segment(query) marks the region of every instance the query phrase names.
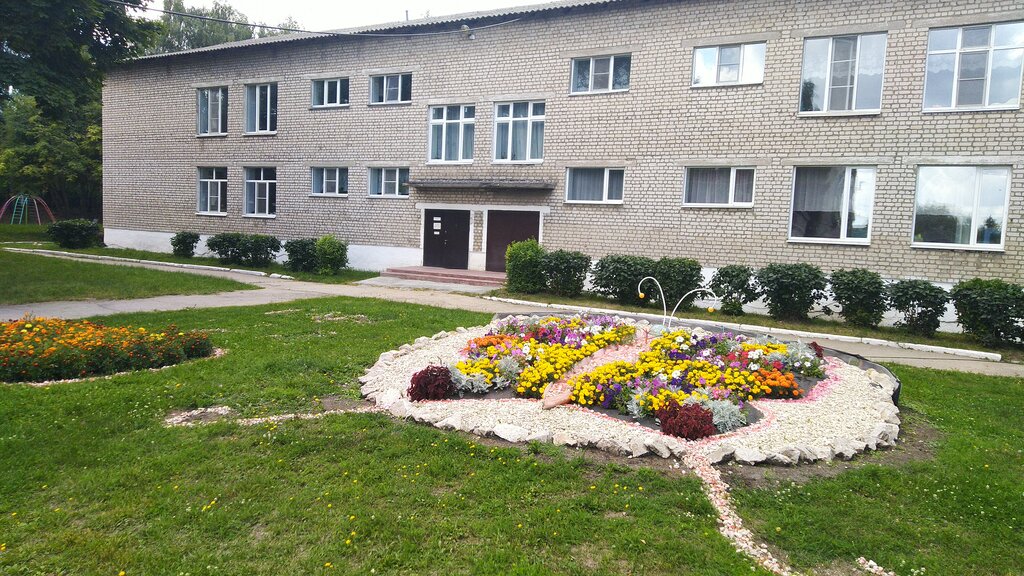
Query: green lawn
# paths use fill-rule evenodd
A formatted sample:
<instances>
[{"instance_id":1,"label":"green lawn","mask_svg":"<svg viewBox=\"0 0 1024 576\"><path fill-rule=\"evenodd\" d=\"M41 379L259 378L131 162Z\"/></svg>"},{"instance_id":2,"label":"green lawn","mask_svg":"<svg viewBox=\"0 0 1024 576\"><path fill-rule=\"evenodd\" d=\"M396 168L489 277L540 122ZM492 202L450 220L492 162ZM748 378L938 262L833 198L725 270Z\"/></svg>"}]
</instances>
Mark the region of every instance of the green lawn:
<instances>
[{"instance_id":1,"label":"green lawn","mask_svg":"<svg viewBox=\"0 0 1024 576\"><path fill-rule=\"evenodd\" d=\"M95 263L89 263L21 253L15 253L0 249L0 270L4 278L0 285L0 304L12 304L66 300L138 298L171 294L204 294L236 290L252 289L253 286L225 279L191 274Z\"/></svg>"},{"instance_id":2,"label":"green lawn","mask_svg":"<svg viewBox=\"0 0 1024 576\"><path fill-rule=\"evenodd\" d=\"M46 233L47 225L23 224L15 225L8 222L0 222L0 242L49 242L50 240Z\"/></svg>"}]
</instances>

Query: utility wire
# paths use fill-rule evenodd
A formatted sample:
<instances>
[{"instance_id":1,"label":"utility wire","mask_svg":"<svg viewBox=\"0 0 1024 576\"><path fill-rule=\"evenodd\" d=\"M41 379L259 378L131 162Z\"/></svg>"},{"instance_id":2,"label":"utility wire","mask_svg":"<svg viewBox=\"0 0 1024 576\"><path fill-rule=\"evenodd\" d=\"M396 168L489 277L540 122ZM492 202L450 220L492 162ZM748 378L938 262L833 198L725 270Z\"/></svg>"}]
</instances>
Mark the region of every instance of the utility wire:
<instances>
[{"instance_id":1,"label":"utility wire","mask_svg":"<svg viewBox=\"0 0 1024 576\"><path fill-rule=\"evenodd\" d=\"M133 4L119 0L100 0L107 3L120 5L136 9L156 12L186 18L190 18L214 22L287 32L314 34L326 36L339 36L343 37L352 36L365 37L369 36L378 37L431 36L457 34L463 34L509 24L521 20L517 18L480 27L437 32L409 33L382 33L340 32L328 31L320 32L308 30L235 21L213 17L161 9Z\"/></svg>"}]
</instances>

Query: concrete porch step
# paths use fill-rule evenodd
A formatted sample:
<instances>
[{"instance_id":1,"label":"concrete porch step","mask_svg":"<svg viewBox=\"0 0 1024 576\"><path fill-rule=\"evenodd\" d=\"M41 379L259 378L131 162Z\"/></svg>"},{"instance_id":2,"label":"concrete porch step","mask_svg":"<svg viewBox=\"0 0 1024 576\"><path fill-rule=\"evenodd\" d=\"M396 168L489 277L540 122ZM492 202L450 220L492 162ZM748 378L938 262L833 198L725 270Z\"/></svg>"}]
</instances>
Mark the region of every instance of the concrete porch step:
<instances>
[{"instance_id":1,"label":"concrete porch step","mask_svg":"<svg viewBox=\"0 0 1024 576\"><path fill-rule=\"evenodd\" d=\"M390 268L383 271L380 276L417 280L471 285L476 286L491 286L498 288L504 285L505 279L505 273L484 271L450 269L418 266L408 267Z\"/></svg>"}]
</instances>

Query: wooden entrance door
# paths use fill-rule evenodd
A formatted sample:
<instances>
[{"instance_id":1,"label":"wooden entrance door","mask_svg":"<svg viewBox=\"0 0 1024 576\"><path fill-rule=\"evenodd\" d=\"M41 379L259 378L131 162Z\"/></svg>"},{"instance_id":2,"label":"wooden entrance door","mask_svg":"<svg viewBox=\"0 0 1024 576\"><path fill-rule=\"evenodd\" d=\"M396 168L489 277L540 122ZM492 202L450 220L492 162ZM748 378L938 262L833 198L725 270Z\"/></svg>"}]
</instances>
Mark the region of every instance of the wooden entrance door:
<instances>
[{"instance_id":1,"label":"wooden entrance door","mask_svg":"<svg viewBox=\"0 0 1024 576\"><path fill-rule=\"evenodd\" d=\"M426 210L424 221L424 248L423 265L428 266L455 269L467 269L470 243L470 212L461 210Z\"/></svg>"},{"instance_id":2,"label":"wooden entrance door","mask_svg":"<svg viewBox=\"0 0 1024 576\"><path fill-rule=\"evenodd\" d=\"M487 213L486 271L505 272L505 252L510 243L531 239L539 239L540 213L535 211L512 211L492 210Z\"/></svg>"}]
</instances>

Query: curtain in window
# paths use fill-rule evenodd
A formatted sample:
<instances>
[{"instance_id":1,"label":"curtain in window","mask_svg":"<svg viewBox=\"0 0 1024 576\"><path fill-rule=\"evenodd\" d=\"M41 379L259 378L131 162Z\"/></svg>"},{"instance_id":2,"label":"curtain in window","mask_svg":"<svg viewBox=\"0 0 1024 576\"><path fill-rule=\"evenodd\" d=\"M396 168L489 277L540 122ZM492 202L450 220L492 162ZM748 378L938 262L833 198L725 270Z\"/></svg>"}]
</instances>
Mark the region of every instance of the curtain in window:
<instances>
[{"instance_id":1,"label":"curtain in window","mask_svg":"<svg viewBox=\"0 0 1024 576\"><path fill-rule=\"evenodd\" d=\"M751 203L753 199L754 175L756 170L750 169L737 169L735 172L735 178L733 200L736 203Z\"/></svg>"},{"instance_id":2,"label":"curtain in window","mask_svg":"<svg viewBox=\"0 0 1024 576\"><path fill-rule=\"evenodd\" d=\"M579 201L604 201L604 169L577 168L570 170L568 199Z\"/></svg>"},{"instance_id":3,"label":"curtain in window","mask_svg":"<svg viewBox=\"0 0 1024 576\"><path fill-rule=\"evenodd\" d=\"M378 168L370 169L370 174L369 193L372 195L381 195L382 192L381 187L381 174L382 170Z\"/></svg>"},{"instance_id":4,"label":"curtain in window","mask_svg":"<svg viewBox=\"0 0 1024 576\"><path fill-rule=\"evenodd\" d=\"M580 59L574 61L573 85L572 92L585 92L589 91L590 83L590 59Z\"/></svg>"},{"instance_id":5,"label":"curtain in window","mask_svg":"<svg viewBox=\"0 0 1024 576\"><path fill-rule=\"evenodd\" d=\"M631 56L619 56L614 59L613 77L612 88L616 90L621 90L628 89L630 84L631 60Z\"/></svg>"},{"instance_id":6,"label":"curtain in window","mask_svg":"<svg viewBox=\"0 0 1024 576\"><path fill-rule=\"evenodd\" d=\"M846 170L842 167L797 167L793 203L791 236L810 238L841 238L841 229L843 190Z\"/></svg>"},{"instance_id":7,"label":"curtain in window","mask_svg":"<svg viewBox=\"0 0 1024 576\"><path fill-rule=\"evenodd\" d=\"M689 168L687 172L686 203L701 204L725 204L729 203L730 168Z\"/></svg>"},{"instance_id":8,"label":"curtain in window","mask_svg":"<svg viewBox=\"0 0 1024 576\"><path fill-rule=\"evenodd\" d=\"M544 121L534 121L532 124L530 151L530 159L543 159L543 153Z\"/></svg>"}]
</instances>

